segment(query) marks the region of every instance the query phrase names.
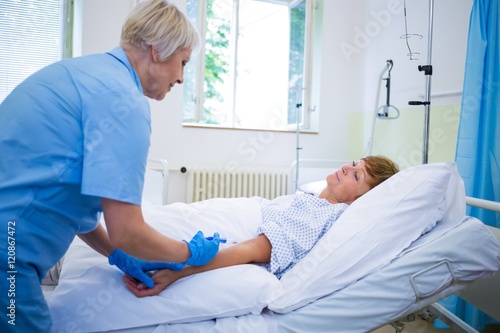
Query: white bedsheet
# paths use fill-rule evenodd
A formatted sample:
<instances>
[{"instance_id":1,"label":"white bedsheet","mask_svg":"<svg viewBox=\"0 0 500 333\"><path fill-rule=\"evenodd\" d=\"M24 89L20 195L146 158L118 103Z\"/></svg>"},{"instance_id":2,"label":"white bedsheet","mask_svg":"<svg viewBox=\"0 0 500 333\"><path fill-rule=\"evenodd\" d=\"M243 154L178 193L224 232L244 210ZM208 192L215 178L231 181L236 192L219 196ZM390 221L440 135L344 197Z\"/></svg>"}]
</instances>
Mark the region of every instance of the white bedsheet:
<instances>
[{"instance_id":1,"label":"white bedsheet","mask_svg":"<svg viewBox=\"0 0 500 333\"><path fill-rule=\"evenodd\" d=\"M274 317L273 313L266 309L259 315L255 315L251 314L234 317L217 318L217 319L177 324L164 324L130 328L108 331L114 333L229 333L279 333L278 323Z\"/></svg>"}]
</instances>

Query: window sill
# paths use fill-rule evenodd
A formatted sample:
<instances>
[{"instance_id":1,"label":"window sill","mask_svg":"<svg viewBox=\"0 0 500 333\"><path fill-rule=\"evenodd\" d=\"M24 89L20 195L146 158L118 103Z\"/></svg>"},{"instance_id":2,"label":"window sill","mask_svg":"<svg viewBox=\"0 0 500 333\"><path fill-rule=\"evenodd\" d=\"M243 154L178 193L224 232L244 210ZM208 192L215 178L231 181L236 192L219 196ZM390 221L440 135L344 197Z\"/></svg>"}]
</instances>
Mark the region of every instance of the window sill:
<instances>
[{"instance_id":1,"label":"window sill","mask_svg":"<svg viewBox=\"0 0 500 333\"><path fill-rule=\"evenodd\" d=\"M266 132L289 133L296 133L296 130L281 130L263 129L259 129L230 127L223 126L219 125L201 124L193 123L184 123L181 125L185 128L198 128L209 129L226 130L230 130L253 131ZM306 129L301 129L300 132L302 134L319 134L319 132L317 131Z\"/></svg>"}]
</instances>

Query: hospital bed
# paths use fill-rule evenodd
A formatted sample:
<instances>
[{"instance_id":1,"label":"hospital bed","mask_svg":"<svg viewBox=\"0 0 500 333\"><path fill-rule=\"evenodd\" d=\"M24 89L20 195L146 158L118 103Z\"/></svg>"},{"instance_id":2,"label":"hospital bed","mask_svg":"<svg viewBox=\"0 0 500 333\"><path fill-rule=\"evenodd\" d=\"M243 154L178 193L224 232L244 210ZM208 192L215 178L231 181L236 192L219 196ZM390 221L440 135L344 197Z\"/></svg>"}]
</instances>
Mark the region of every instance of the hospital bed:
<instances>
[{"instance_id":1,"label":"hospital bed","mask_svg":"<svg viewBox=\"0 0 500 333\"><path fill-rule=\"evenodd\" d=\"M500 264L500 245L496 235L479 220L465 216L465 198L462 181L453 163L441 163L404 170L355 201L315 246L309 254L279 280L259 265L239 265L198 274L177 281L155 297L137 298L127 291L121 280L122 273L77 238L70 247L65 257L57 286L46 290L46 296L52 316L54 332L355 332L368 332L433 305L436 301L454 293L460 293L485 281L496 281ZM234 198L230 199L213 199L190 204L179 203L165 205L144 201L143 210L146 220L159 231L179 239L189 239L198 229L208 234L218 231L224 237L239 241L254 237L261 220L261 208L270 201L260 198Z\"/></svg>"}]
</instances>

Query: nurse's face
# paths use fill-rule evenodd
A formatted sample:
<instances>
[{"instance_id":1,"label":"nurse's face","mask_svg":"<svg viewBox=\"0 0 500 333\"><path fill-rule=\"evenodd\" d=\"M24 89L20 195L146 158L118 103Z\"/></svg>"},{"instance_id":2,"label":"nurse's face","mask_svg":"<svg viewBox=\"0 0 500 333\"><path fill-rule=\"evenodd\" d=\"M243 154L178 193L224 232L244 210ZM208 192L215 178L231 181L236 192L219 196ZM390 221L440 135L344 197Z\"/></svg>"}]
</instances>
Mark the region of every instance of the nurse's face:
<instances>
[{"instance_id":1,"label":"nurse's face","mask_svg":"<svg viewBox=\"0 0 500 333\"><path fill-rule=\"evenodd\" d=\"M143 87L145 96L157 100L163 100L166 95L176 83L183 84L184 66L189 62L191 54L191 49L189 48L182 49L176 52L164 61L159 61L153 46L152 51L152 58L153 60L148 71L148 79Z\"/></svg>"},{"instance_id":2,"label":"nurse's face","mask_svg":"<svg viewBox=\"0 0 500 333\"><path fill-rule=\"evenodd\" d=\"M326 179L327 183L327 187L320 193L319 197L327 199L330 203L344 203L351 204L356 199L365 193L369 191L371 187L368 185L367 181L370 177L366 170L365 162L361 160L359 161L344 165L339 170L332 174L328 175Z\"/></svg>"}]
</instances>

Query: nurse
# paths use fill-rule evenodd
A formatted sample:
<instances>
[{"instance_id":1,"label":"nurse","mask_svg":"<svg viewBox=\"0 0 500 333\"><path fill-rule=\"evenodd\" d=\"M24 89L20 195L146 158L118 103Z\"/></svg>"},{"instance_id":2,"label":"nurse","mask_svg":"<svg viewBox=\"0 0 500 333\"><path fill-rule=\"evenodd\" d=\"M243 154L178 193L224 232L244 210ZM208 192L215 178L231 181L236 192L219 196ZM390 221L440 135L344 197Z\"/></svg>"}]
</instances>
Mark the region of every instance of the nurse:
<instances>
[{"instance_id":1,"label":"nurse","mask_svg":"<svg viewBox=\"0 0 500 333\"><path fill-rule=\"evenodd\" d=\"M202 265L210 261L218 251L219 241L217 233L208 241L200 231L191 241L180 241L161 235L144 221L141 208L141 196L151 131L148 97L157 100L162 100L175 84L183 84L183 70L199 40L195 28L181 12L166 0L151 0L141 3L130 13L123 25L120 46L108 52L60 61L35 73L13 90L0 107L0 332L50 332L51 321L47 305L42 294L40 283L50 268L61 258L76 235L128 274L141 278L144 267L129 255L151 262L167 262ZM101 211L105 216L106 230L98 223Z\"/></svg>"}]
</instances>

